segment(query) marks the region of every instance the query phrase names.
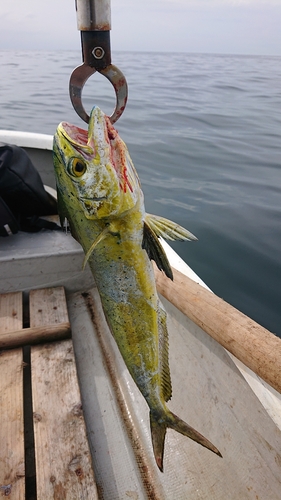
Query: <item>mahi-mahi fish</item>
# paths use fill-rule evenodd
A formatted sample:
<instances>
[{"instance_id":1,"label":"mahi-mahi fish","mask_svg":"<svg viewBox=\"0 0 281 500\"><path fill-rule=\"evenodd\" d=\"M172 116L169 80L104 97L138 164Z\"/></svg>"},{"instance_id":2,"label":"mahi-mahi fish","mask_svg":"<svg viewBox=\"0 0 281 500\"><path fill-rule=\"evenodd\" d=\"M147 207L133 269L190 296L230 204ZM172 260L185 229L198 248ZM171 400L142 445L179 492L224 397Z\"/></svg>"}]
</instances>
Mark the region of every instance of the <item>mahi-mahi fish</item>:
<instances>
[{"instance_id":1,"label":"mahi-mahi fish","mask_svg":"<svg viewBox=\"0 0 281 500\"><path fill-rule=\"evenodd\" d=\"M68 220L73 237L81 244L85 253L84 265L88 262L96 282L107 321L128 369L149 407L152 442L155 459L159 469L163 471L164 442L167 428L173 429L197 442L220 456L220 452L212 443L169 410L166 403L171 397L172 391L168 357L168 335L166 323L166 314L159 302L151 260L172 279L172 270L158 238L188 240L196 239L190 232L169 220L146 213L139 179L126 146L108 118L98 107L93 107L87 131L65 122L60 123L54 137L54 163L58 197L58 204L61 221Z\"/></svg>"}]
</instances>

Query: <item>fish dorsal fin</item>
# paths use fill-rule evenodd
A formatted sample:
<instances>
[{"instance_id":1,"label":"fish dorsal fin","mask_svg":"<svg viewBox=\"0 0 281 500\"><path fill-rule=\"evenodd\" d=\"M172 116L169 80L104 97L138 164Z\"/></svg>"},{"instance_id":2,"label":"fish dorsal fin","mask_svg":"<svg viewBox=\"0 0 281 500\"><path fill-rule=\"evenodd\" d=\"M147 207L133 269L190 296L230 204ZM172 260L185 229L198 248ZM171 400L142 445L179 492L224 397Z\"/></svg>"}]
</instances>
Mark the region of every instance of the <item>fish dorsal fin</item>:
<instances>
[{"instance_id":1,"label":"fish dorsal fin","mask_svg":"<svg viewBox=\"0 0 281 500\"><path fill-rule=\"evenodd\" d=\"M180 240L180 241L193 240L197 240L197 238L190 232L178 224L168 219L158 216L150 214L146 214L145 220L150 227L155 233L159 238L160 236L169 241Z\"/></svg>"},{"instance_id":2,"label":"fish dorsal fin","mask_svg":"<svg viewBox=\"0 0 281 500\"><path fill-rule=\"evenodd\" d=\"M166 314L164 310L158 304L158 326L159 348L159 363L161 383L162 395L166 402L171 399L172 393L172 389L170 373L169 364L169 346L168 333L166 321Z\"/></svg>"},{"instance_id":3,"label":"fish dorsal fin","mask_svg":"<svg viewBox=\"0 0 281 500\"><path fill-rule=\"evenodd\" d=\"M153 230L150 226L145 219L144 223L142 248L146 250L147 253L150 260L154 260L157 266L161 271L163 270L168 277L173 281L173 274L168 259L164 250L157 236Z\"/></svg>"}]
</instances>

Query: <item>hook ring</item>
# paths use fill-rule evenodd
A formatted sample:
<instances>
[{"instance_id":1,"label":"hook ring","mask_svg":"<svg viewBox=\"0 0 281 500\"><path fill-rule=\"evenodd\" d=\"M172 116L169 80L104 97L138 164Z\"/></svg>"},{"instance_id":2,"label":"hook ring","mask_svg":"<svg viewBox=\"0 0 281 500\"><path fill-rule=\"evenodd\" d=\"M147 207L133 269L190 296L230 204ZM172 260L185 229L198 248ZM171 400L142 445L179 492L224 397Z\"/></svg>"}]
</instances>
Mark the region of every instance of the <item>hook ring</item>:
<instances>
[{"instance_id":1,"label":"hook ring","mask_svg":"<svg viewBox=\"0 0 281 500\"><path fill-rule=\"evenodd\" d=\"M80 67L75 68L70 77L69 88L70 99L75 110L82 120L89 124L89 116L85 110L82 101L82 91L85 84L89 77L94 74L97 70L93 67L83 63ZM110 81L114 88L116 96L116 107L110 118L111 123L115 123L121 116L126 106L128 95L128 88L125 76L123 74L116 66L110 64L105 68L98 71Z\"/></svg>"}]
</instances>

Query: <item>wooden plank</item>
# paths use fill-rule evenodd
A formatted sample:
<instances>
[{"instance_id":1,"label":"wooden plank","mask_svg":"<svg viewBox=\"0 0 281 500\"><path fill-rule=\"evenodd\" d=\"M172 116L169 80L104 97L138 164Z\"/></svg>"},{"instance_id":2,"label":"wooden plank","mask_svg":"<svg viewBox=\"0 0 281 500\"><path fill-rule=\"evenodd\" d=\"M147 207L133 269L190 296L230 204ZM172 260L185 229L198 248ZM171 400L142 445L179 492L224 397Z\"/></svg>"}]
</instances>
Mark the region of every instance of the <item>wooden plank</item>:
<instances>
[{"instance_id":1,"label":"wooden plank","mask_svg":"<svg viewBox=\"0 0 281 500\"><path fill-rule=\"evenodd\" d=\"M23 360L22 349L15 349L4 352L0 352L0 496L7 496L11 500L23 500L25 496L24 446L23 405ZM22 326L22 292L15 292L17 293L4 294L0 296L0 336L12 330L19 330Z\"/></svg>"},{"instance_id":2,"label":"wooden plank","mask_svg":"<svg viewBox=\"0 0 281 500\"><path fill-rule=\"evenodd\" d=\"M154 266L157 288L160 293L175 306L195 323L243 363L281 394L281 340L270 332L230 305L211 292L173 268L174 281L170 280Z\"/></svg>"},{"instance_id":3,"label":"wooden plank","mask_svg":"<svg viewBox=\"0 0 281 500\"><path fill-rule=\"evenodd\" d=\"M44 326L25 328L22 330L16 330L11 332L7 332L3 333L0 337L0 349L9 349L26 345L32 345L49 342L61 340L68 338L70 338L71 334L70 323L66 322L67 323L59 323L54 325Z\"/></svg>"},{"instance_id":4,"label":"wooden plank","mask_svg":"<svg viewBox=\"0 0 281 500\"><path fill-rule=\"evenodd\" d=\"M51 324L69 323L69 321L65 296L64 287L57 287L55 288L51 288L36 290L32 290L30 293L30 326L33 327L45 326Z\"/></svg>"},{"instance_id":5,"label":"wooden plank","mask_svg":"<svg viewBox=\"0 0 281 500\"><path fill-rule=\"evenodd\" d=\"M32 386L34 418L35 448L37 480L37 500L61 499L65 500L98 499L86 433L76 372L75 362L71 339L58 342L31 347ZM30 319L31 327L38 327L43 324L67 322L68 318L65 298L63 288L33 291L30 295Z\"/></svg>"}]
</instances>

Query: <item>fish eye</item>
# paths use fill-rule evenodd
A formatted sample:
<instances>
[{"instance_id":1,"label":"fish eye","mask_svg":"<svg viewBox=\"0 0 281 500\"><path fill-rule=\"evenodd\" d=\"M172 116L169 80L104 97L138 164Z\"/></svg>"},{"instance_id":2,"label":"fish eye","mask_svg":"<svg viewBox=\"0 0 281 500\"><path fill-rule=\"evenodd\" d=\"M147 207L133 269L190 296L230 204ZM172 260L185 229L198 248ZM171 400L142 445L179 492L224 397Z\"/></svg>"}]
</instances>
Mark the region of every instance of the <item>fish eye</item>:
<instances>
[{"instance_id":1,"label":"fish eye","mask_svg":"<svg viewBox=\"0 0 281 500\"><path fill-rule=\"evenodd\" d=\"M74 158L71 162L70 166L70 170L69 168L71 174L77 177L81 177L86 171L86 163L82 160L78 158Z\"/></svg>"}]
</instances>

